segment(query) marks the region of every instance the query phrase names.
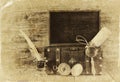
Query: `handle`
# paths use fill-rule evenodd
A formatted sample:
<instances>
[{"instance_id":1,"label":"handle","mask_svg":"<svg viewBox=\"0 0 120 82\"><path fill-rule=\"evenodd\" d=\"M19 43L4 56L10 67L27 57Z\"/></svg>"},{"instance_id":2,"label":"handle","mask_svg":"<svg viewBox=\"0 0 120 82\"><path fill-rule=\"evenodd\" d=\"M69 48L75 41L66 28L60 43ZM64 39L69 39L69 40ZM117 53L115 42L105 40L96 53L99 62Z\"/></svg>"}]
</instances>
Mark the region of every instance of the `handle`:
<instances>
[{"instance_id":1,"label":"handle","mask_svg":"<svg viewBox=\"0 0 120 82\"><path fill-rule=\"evenodd\" d=\"M93 57L91 57L91 61L92 69L92 74L95 76L96 73L95 68Z\"/></svg>"},{"instance_id":2,"label":"handle","mask_svg":"<svg viewBox=\"0 0 120 82\"><path fill-rule=\"evenodd\" d=\"M81 36L82 35L77 35L76 37L76 41L80 43L81 44L88 45L88 43L85 37Z\"/></svg>"}]
</instances>

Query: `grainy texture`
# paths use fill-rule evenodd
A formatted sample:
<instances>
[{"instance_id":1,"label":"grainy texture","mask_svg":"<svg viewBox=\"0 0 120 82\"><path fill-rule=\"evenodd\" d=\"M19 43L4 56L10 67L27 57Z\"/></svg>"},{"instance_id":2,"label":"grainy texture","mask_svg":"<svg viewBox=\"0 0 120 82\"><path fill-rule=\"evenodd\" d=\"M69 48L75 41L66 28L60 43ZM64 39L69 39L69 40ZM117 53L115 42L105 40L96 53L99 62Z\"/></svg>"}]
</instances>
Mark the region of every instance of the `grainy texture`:
<instances>
[{"instance_id":1,"label":"grainy texture","mask_svg":"<svg viewBox=\"0 0 120 82\"><path fill-rule=\"evenodd\" d=\"M57 82L55 81L61 82L65 81L74 82L82 81L83 82L111 82L115 81L116 82L120 82L120 78L118 76L120 75L120 71L117 66L118 62L119 48L119 21L120 7L118 6L119 2L119 0L72 0L59 0L61 1L53 0L49 1L49 0L14 0L13 4L3 9L1 13L1 31L2 39L1 41L2 45L2 49L1 56L2 66L4 73L3 75L5 76L1 82L7 81L16 82L45 82ZM25 39L20 36L19 29L21 29L28 35L35 45L39 51L40 52L42 51L41 47L46 46L49 44L49 11L64 11L62 10L67 11L96 10L100 10L100 26L102 27L106 27L112 31L112 35L108 37L110 38L102 45L104 59L103 64L104 68L102 76L93 77L91 76L82 76L74 78L70 76L71 77L55 76L47 76L45 77L41 76L41 72L37 71L35 65L36 65L35 61L33 64L32 60L35 60L29 55L31 54L28 49L29 48L27 43L26 43ZM1 0L1 7L3 7L9 1L5 0Z\"/></svg>"}]
</instances>

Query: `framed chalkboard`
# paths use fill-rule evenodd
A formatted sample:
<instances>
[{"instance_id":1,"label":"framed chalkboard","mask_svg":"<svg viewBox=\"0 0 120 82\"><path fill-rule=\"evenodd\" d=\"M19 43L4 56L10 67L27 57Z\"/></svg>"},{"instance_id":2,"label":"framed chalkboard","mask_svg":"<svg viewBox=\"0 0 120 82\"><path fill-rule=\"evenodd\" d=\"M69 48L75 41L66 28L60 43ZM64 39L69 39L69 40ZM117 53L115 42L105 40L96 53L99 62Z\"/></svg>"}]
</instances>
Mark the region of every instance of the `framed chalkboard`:
<instances>
[{"instance_id":1,"label":"framed chalkboard","mask_svg":"<svg viewBox=\"0 0 120 82\"><path fill-rule=\"evenodd\" d=\"M84 36L89 42L98 32L99 30L99 21L100 23L99 16L99 11L80 11L76 12L50 12L50 44L54 44L67 43L76 43L75 39L76 37L76 35L80 35Z\"/></svg>"}]
</instances>

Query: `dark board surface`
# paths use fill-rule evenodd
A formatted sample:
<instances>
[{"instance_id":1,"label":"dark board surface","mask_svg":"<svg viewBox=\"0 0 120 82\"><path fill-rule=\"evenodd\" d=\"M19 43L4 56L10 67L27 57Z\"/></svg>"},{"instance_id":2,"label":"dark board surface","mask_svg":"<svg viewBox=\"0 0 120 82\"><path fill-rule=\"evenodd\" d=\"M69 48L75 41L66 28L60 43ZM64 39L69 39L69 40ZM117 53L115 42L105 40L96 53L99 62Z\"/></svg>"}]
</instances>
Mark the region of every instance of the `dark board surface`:
<instances>
[{"instance_id":1,"label":"dark board surface","mask_svg":"<svg viewBox=\"0 0 120 82\"><path fill-rule=\"evenodd\" d=\"M50 12L50 44L68 43L76 43L75 39L76 37L76 35L81 35L83 36L89 41L98 33L99 29L99 12L97 11L86 11L88 12L82 11L78 11L80 12Z\"/></svg>"}]
</instances>

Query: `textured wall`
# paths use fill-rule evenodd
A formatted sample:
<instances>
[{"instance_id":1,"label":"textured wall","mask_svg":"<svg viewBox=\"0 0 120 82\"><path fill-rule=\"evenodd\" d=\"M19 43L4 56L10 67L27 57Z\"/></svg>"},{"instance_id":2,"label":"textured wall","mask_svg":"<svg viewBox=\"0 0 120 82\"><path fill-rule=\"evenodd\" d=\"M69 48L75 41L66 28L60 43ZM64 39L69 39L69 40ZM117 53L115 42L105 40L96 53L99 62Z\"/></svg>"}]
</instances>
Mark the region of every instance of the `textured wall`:
<instances>
[{"instance_id":1,"label":"textured wall","mask_svg":"<svg viewBox=\"0 0 120 82\"><path fill-rule=\"evenodd\" d=\"M118 4L117 0L116 1L112 0L107 1L101 0L96 1L92 0L80 0L82 1L76 0L69 0L71 1L66 0L64 1L62 0L58 2L57 0L48 1L44 0L38 1L40 0L23 0L19 1L16 1L11 5L3 10L1 14L1 21L2 45L2 66L6 73L11 75L14 76L17 74L22 74L23 70L25 71L26 70L30 68L34 68L35 62L34 64L29 61L33 60L28 49L29 48L26 42L23 37L20 36L19 29L22 29L30 38L34 43L37 48L41 53L41 47L45 46L49 44L49 11L64 11L62 10L68 11L72 11L91 10L100 10L100 28L105 27L106 27L112 31L112 34L106 42L102 45L104 60L104 68L109 69L109 71L113 71L114 68L117 67L117 63L119 52L118 47L119 49L118 42L119 44L118 37L119 33L118 20L119 11ZM34 70L35 74L37 71Z\"/></svg>"}]
</instances>

